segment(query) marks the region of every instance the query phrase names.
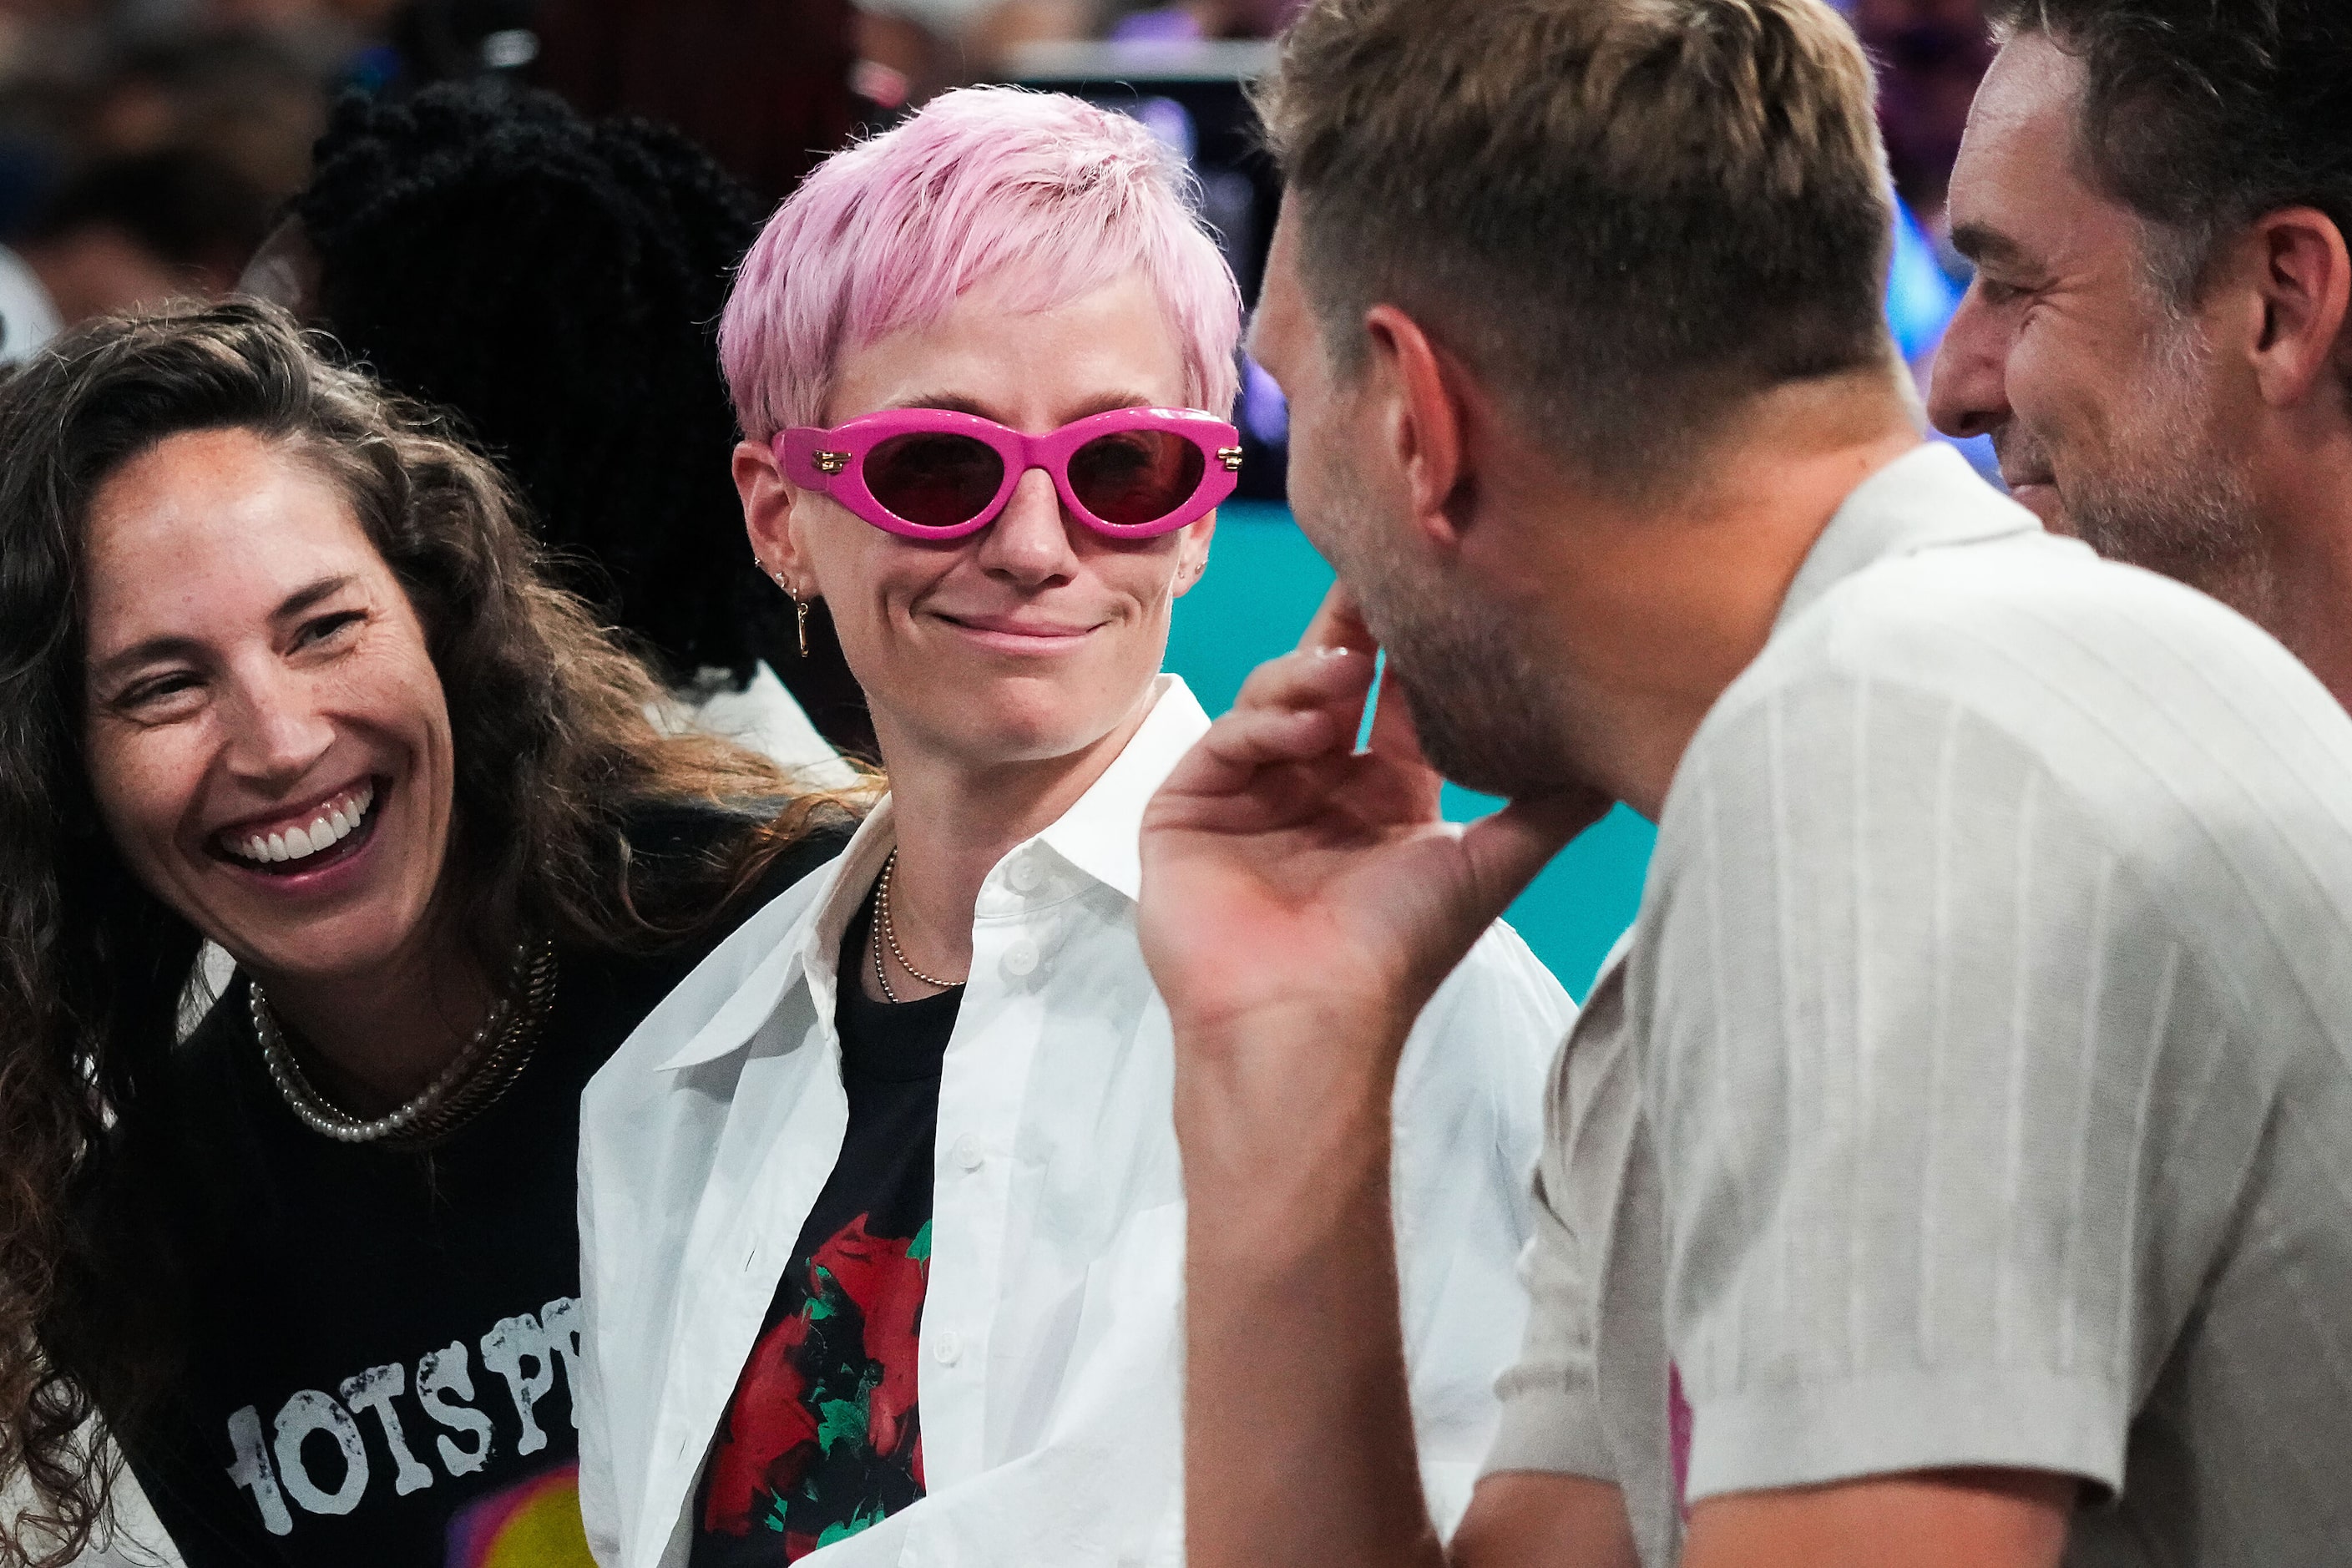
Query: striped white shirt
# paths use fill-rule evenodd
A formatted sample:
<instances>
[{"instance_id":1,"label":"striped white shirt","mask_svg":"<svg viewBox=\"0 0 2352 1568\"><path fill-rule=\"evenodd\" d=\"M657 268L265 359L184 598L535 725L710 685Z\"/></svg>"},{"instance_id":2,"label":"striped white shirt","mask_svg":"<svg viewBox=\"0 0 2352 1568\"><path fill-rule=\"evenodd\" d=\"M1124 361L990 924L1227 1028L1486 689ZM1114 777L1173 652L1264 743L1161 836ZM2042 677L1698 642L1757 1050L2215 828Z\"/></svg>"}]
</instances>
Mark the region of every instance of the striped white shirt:
<instances>
[{"instance_id":1,"label":"striped white shirt","mask_svg":"<svg viewBox=\"0 0 2352 1568\"><path fill-rule=\"evenodd\" d=\"M1577 1472L1622 1484L1649 1568L1675 1562L1681 1534L1666 1425L1670 1363L1693 1407L1689 1499L1943 1466L2021 1467L2084 1479L2067 1563L2282 1568L2352 1561L2352 721L2289 654L2248 622L2189 590L2049 536L1942 448L1921 448L1853 493L1807 558L1764 652L1710 711L1675 775L1638 922L1604 972L1555 1072L1528 1275L1536 1303L1524 1358L1502 1381L1506 1422L1487 1469Z\"/></svg>"}]
</instances>

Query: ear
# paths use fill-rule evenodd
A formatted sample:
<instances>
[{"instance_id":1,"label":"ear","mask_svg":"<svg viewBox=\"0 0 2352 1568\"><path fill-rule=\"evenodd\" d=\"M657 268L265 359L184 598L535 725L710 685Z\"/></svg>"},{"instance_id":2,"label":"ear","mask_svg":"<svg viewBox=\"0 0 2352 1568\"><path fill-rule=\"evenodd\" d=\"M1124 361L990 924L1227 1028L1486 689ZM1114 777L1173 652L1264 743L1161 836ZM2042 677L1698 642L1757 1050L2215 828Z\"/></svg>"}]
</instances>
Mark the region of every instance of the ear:
<instances>
[{"instance_id":1,"label":"ear","mask_svg":"<svg viewBox=\"0 0 2352 1568\"><path fill-rule=\"evenodd\" d=\"M1433 544L1454 543L1466 520L1462 505L1467 475L1467 410L1462 395L1460 365L1435 346L1416 321L1393 306L1379 305L1366 313L1371 361L1365 380L1388 386L1392 401L1388 437L1393 444L1392 456L1407 480L1412 517Z\"/></svg>"},{"instance_id":2,"label":"ear","mask_svg":"<svg viewBox=\"0 0 2352 1568\"><path fill-rule=\"evenodd\" d=\"M1196 584L1207 567L1218 515L1213 510L1186 527L1181 537L1172 596L1181 597Z\"/></svg>"},{"instance_id":3,"label":"ear","mask_svg":"<svg viewBox=\"0 0 2352 1568\"><path fill-rule=\"evenodd\" d=\"M2326 215L2310 207L2292 207L2267 214L2254 224L2252 236L2254 290L2262 308L2260 336L2253 345L2252 363L2263 399L2276 407L2302 404L2317 390L2337 386L2352 349L2344 329L2352 308L2352 262L2344 234Z\"/></svg>"},{"instance_id":4,"label":"ear","mask_svg":"<svg viewBox=\"0 0 2352 1568\"><path fill-rule=\"evenodd\" d=\"M802 599L819 597L799 545L796 518L804 510L795 505L800 492L782 476L772 449L766 444L746 440L734 448L732 470L753 552L763 573L772 578L781 572L790 593Z\"/></svg>"}]
</instances>

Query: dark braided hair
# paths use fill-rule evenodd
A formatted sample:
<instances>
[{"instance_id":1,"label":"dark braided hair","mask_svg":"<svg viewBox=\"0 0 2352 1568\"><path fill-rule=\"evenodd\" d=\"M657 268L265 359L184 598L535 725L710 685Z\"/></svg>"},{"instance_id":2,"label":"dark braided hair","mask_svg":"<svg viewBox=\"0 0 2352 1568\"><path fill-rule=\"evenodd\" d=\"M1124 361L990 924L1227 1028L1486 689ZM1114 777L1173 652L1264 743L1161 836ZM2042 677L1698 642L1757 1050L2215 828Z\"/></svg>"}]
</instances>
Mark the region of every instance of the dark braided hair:
<instances>
[{"instance_id":1,"label":"dark braided hair","mask_svg":"<svg viewBox=\"0 0 2352 1568\"><path fill-rule=\"evenodd\" d=\"M534 89L447 83L395 104L345 97L316 150L316 176L290 205L318 258L320 322L393 388L456 410L524 492L567 586L590 599L646 645L673 684L716 666L741 679L765 656L787 674L788 606L752 565L729 467L737 429L715 362L714 330L730 275L765 216L758 200L680 133L641 120L585 121L554 96Z\"/></svg>"}]
</instances>

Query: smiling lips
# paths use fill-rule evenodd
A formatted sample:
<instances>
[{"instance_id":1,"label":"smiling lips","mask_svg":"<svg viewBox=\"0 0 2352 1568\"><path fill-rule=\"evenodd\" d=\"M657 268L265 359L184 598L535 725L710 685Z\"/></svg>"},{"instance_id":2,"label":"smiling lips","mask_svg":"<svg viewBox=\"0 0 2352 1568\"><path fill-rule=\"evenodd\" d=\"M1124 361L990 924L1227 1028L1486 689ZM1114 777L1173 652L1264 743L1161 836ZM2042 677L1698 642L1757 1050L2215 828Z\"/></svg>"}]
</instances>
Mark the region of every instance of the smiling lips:
<instances>
[{"instance_id":1,"label":"smiling lips","mask_svg":"<svg viewBox=\"0 0 2352 1568\"><path fill-rule=\"evenodd\" d=\"M942 618L967 630L1040 640L1070 640L1084 637L1094 630L1095 626L1034 622L1009 616L989 615L952 615L942 613Z\"/></svg>"},{"instance_id":2,"label":"smiling lips","mask_svg":"<svg viewBox=\"0 0 2352 1568\"><path fill-rule=\"evenodd\" d=\"M342 841L359 827L374 801L375 790L373 782L362 781L309 814L310 820L257 831L223 832L218 840L224 849L241 859L259 865L303 859L322 852Z\"/></svg>"}]
</instances>

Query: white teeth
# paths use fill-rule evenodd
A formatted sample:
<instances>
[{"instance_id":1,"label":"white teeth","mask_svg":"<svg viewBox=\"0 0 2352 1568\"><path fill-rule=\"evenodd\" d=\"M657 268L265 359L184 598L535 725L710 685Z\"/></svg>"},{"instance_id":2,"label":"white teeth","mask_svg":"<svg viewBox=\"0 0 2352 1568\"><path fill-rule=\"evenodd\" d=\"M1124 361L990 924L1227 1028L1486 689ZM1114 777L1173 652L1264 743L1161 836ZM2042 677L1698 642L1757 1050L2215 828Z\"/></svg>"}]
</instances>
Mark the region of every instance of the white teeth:
<instances>
[{"instance_id":1,"label":"white teeth","mask_svg":"<svg viewBox=\"0 0 2352 1568\"><path fill-rule=\"evenodd\" d=\"M347 795L329 804L307 826L297 826L264 835L256 834L229 847L249 861L270 863L302 859L324 850L346 838L362 824L373 802L373 784L362 784Z\"/></svg>"}]
</instances>

